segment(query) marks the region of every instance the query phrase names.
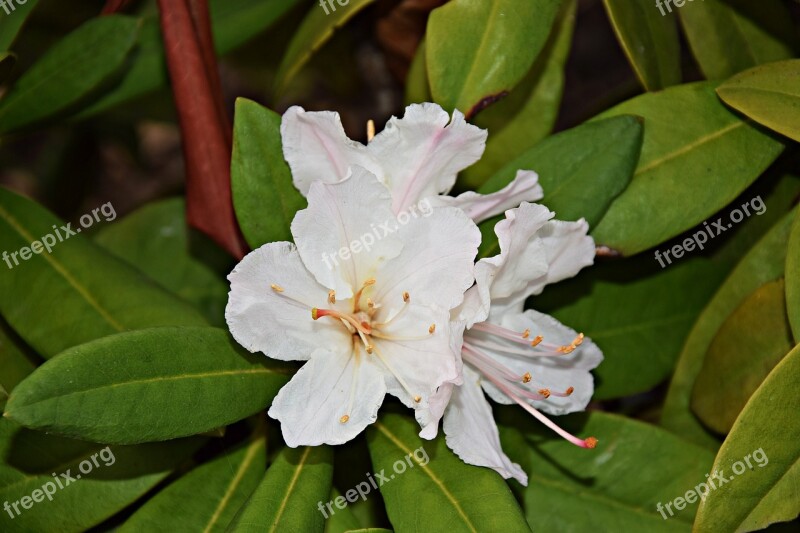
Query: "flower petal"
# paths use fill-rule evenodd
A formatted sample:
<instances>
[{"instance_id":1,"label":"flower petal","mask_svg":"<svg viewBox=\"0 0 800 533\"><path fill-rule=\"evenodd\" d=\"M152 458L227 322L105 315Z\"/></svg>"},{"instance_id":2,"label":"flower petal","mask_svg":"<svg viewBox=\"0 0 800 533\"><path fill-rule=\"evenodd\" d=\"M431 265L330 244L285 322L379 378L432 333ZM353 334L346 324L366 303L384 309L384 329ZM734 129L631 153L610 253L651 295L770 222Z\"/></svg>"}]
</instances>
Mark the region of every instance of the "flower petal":
<instances>
[{"instance_id":1,"label":"flower petal","mask_svg":"<svg viewBox=\"0 0 800 533\"><path fill-rule=\"evenodd\" d=\"M431 440L437 436L439 423L450 400L454 386L459 386L463 383L461 351L463 343L463 337L466 323L462 321L451 321L450 328L451 347L456 358L456 365L458 376L455 380L442 384L428 400L428 406L416 409L415 416L422 429L419 434L424 439Z\"/></svg>"},{"instance_id":2,"label":"flower petal","mask_svg":"<svg viewBox=\"0 0 800 533\"><path fill-rule=\"evenodd\" d=\"M541 187L538 183L538 176L534 171L518 170L515 179L508 185L499 191L484 195L472 191L466 192L456 197L444 196L435 196L430 198L434 207L446 205L462 209L477 224L504 212L509 209L519 206L523 202L534 202L543 198L543 192Z\"/></svg>"},{"instance_id":3,"label":"flower petal","mask_svg":"<svg viewBox=\"0 0 800 533\"><path fill-rule=\"evenodd\" d=\"M371 356L383 364L388 392L398 398L406 405L415 409L427 409L431 397L443 383L457 380L459 376L459 365L460 359L454 351L450 332L449 313L443 310L409 302L404 310L398 312L395 319L387 319L385 314L379 318L387 324L380 326L380 338L373 333L372 340L376 352Z\"/></svg>"},{"instance_id":4,"label":"flower petal","mask_svg":"<svg viewBox=\"0 0 800 533\"><path fill-rule=\"evenodd\" d=\"M403 242L403 249L398 256L381 266L376 276L379 282L376 286L376 300L395 309L403 306L403 292L408 292L413 302L432 303L449 310L461 304L466 290L473 284L474 262L480 240L480 233L477 227L461 210L454 208L437 208L420 217L410 217L404 226L402 214L397 219L401 223L395 236Z\"/></svg>"},{"instance_id":5,"label":"flower petal","mask_svg":"<svg viewBox=\"0 0 800 533\"><path fill-rule=\"evenodd\" d=\"M345 133L338 113L328 111L320 112L306 112L302 107L292 106L284 113L281 125L282 146L285 158L291 168L294 185L306 196L312 182L319 180L329 183L335 183L346 178L352 165L358 165L369 169L375 173L380 173L380 167L362 144L348 138Z\"/></svg>"},{"instance_id":6,"label":"flower petal","mask_svg":"<svg viewBox=\"0 0 800 533\"><path fill-rule=\"evenodd\" d=\"M349 346L350 340L346 331L332 322L312 320L311 309L326 302L328 290L317 282L304 266L294 245L285 241L267 244L249 253L228 276L231 286L226 312L226 320L231 333L237 341L251 352L260 351L273 358L283 360L307 360L318 346ZM280 292L270 287L274 284Z\"/></svg>"},{"instance_id":7,"label":"flower petal","mask_svg":"<svg viewBox=\"0 0 800 533\"><path fill-rule=\"evenodd\" d=\"M385 396L386 388L380 372L374 363L366 358L363 351L360 355L336 353L321 349L314 352L310 359L278 393L269 411L269 416L280 421L284 440L289 447L341 444L351 440L377 419L377 414Z\"/></svg>"},{"instance_id":8,"label":"flower petal","mask_svg":"<svg viewBox=\"0 0 800 533\"><path fill-rule=\"evenodd\" d=\"M382 264L399 255L402 243L392 234L382 235L381 226L397 226L396 219L390 208L390 198L388 190L368 171L360 167L354 167L351 176L344 181L334 184L315 182L309 191L307 208L298 212L293 220L291 229L301 257L306 267L321 284L336 291L338 298L345 299L351 297L367 279L373 277Z\"/></svg>"},{"instance_id":9,"label":"flower petal","mask_svg":"<svg viewBox=\"0 0 800 533\"><path fill-rule=\"evenodd\" d=\"M513 477L527 487L527 476L518 464L514 463L503 453L496 424L493 417L491 407L484 396L479 383L480 379L477 373L465 365L464 370L464 385L455 388L445 414L443 428L446 435L446 444L467 464L492 468L506 479Z\"/></svg>"},{"instance_id":10,"label":"flower petal","mask_svg":"<svg viewBox=\"0 0 800 533\"><path fill-rule=\"evenodd\" d=\"M462 113L454 111L452 120L440 106L431 103L408 105L402 120L392 116L383 131L370 142L367 149L385 170L381 180L392 190L394 212L398 213L425 198L449 191L455 182L457 173L476 162L484 152L487 132L466 122Z\"/></svg>"},{"instance_id":11,"label":"flower petal","mask_svg":"<svg viewBox=\"0 0 800 533\"><path fill-rule=\"evenodd\" d=\"M543 387L556 391L564 391L570 387L574 387L574 392L568 397L551 396L546 400L529 402L538 409L552 415L561 415L584 410L591 399L594 389L594 381L590 371L598 366L603 360L603 354L590 338L585 337L582 343L572 353L550 357L530 357L516 356L481 348L482 351L515 373L522 374L530 372L533 380L527 385L533 392ZM545 343L556 345L569 345L575 338L578 333L548 315L532 310L528 310L523 313L508 313L500 325L515 331L530 329L532 335L542 335ZM484 379L483 387L490 397L499 403L515 403L491 383ZM492 342L514 348L520 345L492 337ZM470 331L468 336L481 338L481 333Z\"/></svg>"}]
</instances>

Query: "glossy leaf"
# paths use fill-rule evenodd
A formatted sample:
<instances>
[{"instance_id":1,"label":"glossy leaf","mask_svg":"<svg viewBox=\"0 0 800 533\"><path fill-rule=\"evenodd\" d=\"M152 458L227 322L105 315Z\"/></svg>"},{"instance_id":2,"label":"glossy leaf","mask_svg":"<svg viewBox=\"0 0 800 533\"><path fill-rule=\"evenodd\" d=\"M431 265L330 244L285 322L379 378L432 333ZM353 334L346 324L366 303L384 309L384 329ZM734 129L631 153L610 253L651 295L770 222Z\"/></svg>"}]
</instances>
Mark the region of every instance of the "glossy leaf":
<instances>
[{"instance_id":1,"label":"glossy leaf","mask_svg":"<svg viewBox=\"0 0 800 533\"><path fill-rule=\"evenodd\" d=\"M310 59L314 53L322 47L333 35L336 30L344 25L354 16L375 0L350 0L343 5L337 2L321 5L313 4L300 26L295 32L284 55L275 78L274 91L276 98L282 95L290 82Z\"/></svg>"},{"instance_id":2,"label":"glossy leaf","mask_svg":"<svg viewBox=\"0 0 800 533\"><path fill-rule=\"evenodd\" d=\"M476 119L476 125L488 129L489 133L485 152L479 161L464 171L462 177L465 184L474 188L481 186L486 180L510 161L518 157L549 135L556 122L564 88L564 68L571 46L576 14L576 1L566 0L563 5L547 44L523 80L511 92L507 97L483 111Z\"/></svg>"},{"instance_id":3,"label":"glossy leaf","mask_svg":"<svg viewBox=\"0 0 800 533\"><path fill-rule=\"evenodd\" d=\"M428 22L426 44L427 69L434 101L449 110L457 109L470 117L510 91L522 80L545 45L560 5L560 0L499 0L488 2L481 0L453 0L431 12Z\"/></svg>"},{"instance_id":4,"label":"glossy leaf","mask_svg":"<svg viewBox=\"0 0 800 533\"><path fill-rule=\"evenodd\" d=\"M532 420L520 421L520 414L505 408L499 418L514 423L501 423L501 437L504 449L512 460L519 463L529 476L529 484L526 488L513 484L522 499L528 521L535 531L588 531L596 529L597 524L605 524L615 531L690 532L696 505L691 503L681 510L672 509L673 516L664 508L664 519L656 506L670 503L704 480L713 460L713 454L654 426L630 419L600 412L559 418L558 422L571 431L584 435L593 435L600 440L594 450L582 449L554 436L551 431Z\"/></svg>"},{"instance_id":5,"label":"glossy leaf","mask_svg":"<svg viewBox=\"0 0 800 533\"><path fill-rule=\"evenodd\" d=\"M604 0L604 4L618 39L638 78L647 91L659 90L681 82L681 67L680 46L675 15L663 14L651 3L626 0Z\"/></svg>"},{"instance_id":6,"label":"glossy leaf","mask_svg":"<svg viewBox=\"0 0 800 533\"><path fill-rule=\"evenodd\" d=\"M623 103L602 114L602 118L623 114L639 115L645 118L645 134L638 166L630 185L613 203L593 232L596 241L630 256L663 242L700 223L732 201L776 159L783 149L782 144L731 112L718 99L711 83L697 83L670 88L660 92L643 95Z\"/></svg>"},{"instance_id":7,"label":"glossy leaf","mask_svg":"<svg viewBox=\"0 0 800 533\"><path fill-rule=\"evenodd\" d=\"M406 105L414 103L420 103L429 102L433 99L430 93L430 87L427 72L425 46L424 38L420 42L408 71L405 87L405 91L404 100Z\"/></svg>"},{"instance_id":8,"label":"glossy leaf","mask_svg":"<svg viewBox=\"0 0 800 533\"><path fill-rule=\"evenodd\" d=\"M787 250L785 275L786 277L786 300L788 316L793 334L795 342L800 342L800 213L795 218L789 237L789 245Z\"/></svg>"},{"instance_id":9,"label":"glossy leaf","mask_svg":"<svg viewBox=\"0 0 800 533\"><path fill-rule=\"evenodd\" d=\"M792 57L796 39L791 15L782 0L761 0L754 2L747 0L704 0L689 2L677 10L692 52L707 79L716 80L727 78L741 71L760 64Z\"/></svg>"},{"instance_id":10,"label":"glossy leaf","mask_svg":"<svg viewBox=\"0 0 800 533\"><path fill-rule=\"evenodd\" d=\"M767 127L800 142L800 60L791 60L763 65L741 73L728 80L717 89L719 96L729 105Z\"/></svg>"},{"instance_id":11,"label":"glossy leaf","mask_svg":"<svg viewBox=\"0 0 800 533\"><path fill-rule=\"evenodd\" d=\"M716 432L724 434L728 432L747 401L773 368L793 347L785 308L784 285L782 280L767 283L752 293L728 318L720 328L707 353L694 385L691 402L692 409L704 424Z\"/></svg>"},{"instance_id":12,"label":"glossy leaf","mask_svg":"<svg viewBox=\"0 0 800 533\"><path fill-rule=\"evenodd\" d=\"M25 353L24 348L20 346L9 326L0 317L0 410L4 407L8 395L20 381L21 381L35 369L34 358Z\"/></svg>"},{"instance_id":13,"label":"glossy leaf","mask_svg":"<svg viewBox=\"0 0 800 533\"><path fill-rule=\"evenodd\" d=\"M66 349L103 336L128 330L163 325L202 325L206 322L193 307L158 287L138 271L105 252L80 233L81 228L73 225L70 229L75 235L69 236L65 224L36 203L0 188L0 250L9 251L8 262L0 270L0 312L23 339L46 359ZM53 241L50 254L39 245L40 254L30 254L27 262L22 255L13 256L16 252L42 240ZM5 268L9 264L14 264L14 268Z\"/></svg>"},{"instance_id":14,"label":"glossy leaf","mask_svg":"<svg viewBox=\"0 0 800 533\"><path fill-rule=\"evenodd\" d=\"M719 490L712 491L700 507L694 529L700 533L715 531L751 531L765 528L768 524L792 520L800 514L800 499L797 494L800 483L800 443L796 437L800 432L800 396L797 392L797 377L800 373L800 347L796 347L774 369L754 394L737 419L716 458L713 469L722 471L724 477L732 479ZM751 460L748 467L746 458Z\"/></svg>"},{"instance_id":15,"label":"glossy leaf","mask_svg":"<svg viewBox=\"0 0 800 533\"><path fill-rule=\"evenodd\" d=\"M28 0L21 4L16 2L10 3L10 7L13 6L14 10L8 14L4 13L0 15L0 51L10 50L21 29L37 5L40 0Z\"/></svg>"},{"instance_id":16,"label":"glossy leaf","mask_svg":"<svg viewBox=\"0 0 800 533\"><path fill-rule=\"evenodd\" d=\"M231 168L233 199L239 225L249 245L254 249L269 242L282 241L292 241L290 226L296 212L305 207L306 201L293 184L290 170L283 157L280 131L281 117L272 111L250 100L238 98L234 126L234 144Z\"/></svg>"},{"instance_id":17,"label":"glossy leaf","mask_svg":"<svg viewBox=\"0 0 800 533\"><path fill-rule=\"evenodd\" d=\"M224 532L239 509L250 496L263 477L266 469L266 443L263 431L257 431L250 440L197 467L164 489L137 511L118 529L119 533L187 531Z\"/></svg>"},{"instance_id":18,"label":"glossy leaf","mask_svg":"<svg viewBox=\"0 0 800 533\"><path fill-rule=\"evenodd\" d=\"M202 311L211 324L224 326L224 309L227 302L228 287L216 273L191 255L188 229L185 216L185 203L183 199L171 199L148 205L112 224L101 228L95 236L95 242L117 257L133 265L162 287L188 301Z\"/></svg>"},{"instance_id":19,"label":"glossy leaf","mask_svg":"<svg viewBox=\"0 0 800 533\"><path fill-rule=\"evenodd\" d=\"M9 420L0 418L0 501L17 504L20 514L12 519L5 509L0 517L0 528L5 532L57 531L67 533L85 531L98 524L125 508L153 488L190 456L202 443L203 439L186 439L164 443L148 444L136 446L112 446L107 449L105 444L94 444L51 436L21 428ZM42 494L44 486L52 495L52 501ZM62 482L63 488L56 486L55 475ZM21 500L25 497L29 509L24 509ZM39 499L38 503L30 501L31 495ZM69 483L62 473L74 478Z\"/></svg>"},{"instance_id":20,"label":"glossy leaf","mask_svg":"<svg viewBox=\"0 0 800 533\"><path fill-rule=\"evenodd\" d=\"M331 449L325 446L315 447L285 448L278 454L258 487L237 515L228 531L235 533L245 532L308 531L322 531L324 522L324 516L317 506L317 502L326 502L331 490L333 468L332 464L333 456Z\"/></svg>"},{"instance_id":21,"label":"glossy leaf","mask_svg":"<svg viewBox=\"0 0 800 533\"><path fill-rule=\"evenodd\" d=\"M440 435L435 441L424 441L418 436L419 428L414 419L396 414L385 414L368 429L367 436L376 479L382 474L388 479L379 486L392 525L398 532L425 531L527 531L524 517L508 486L500 475L489 469L467 465L447 448L444 437Z\"/></svg>"},{"instance_id":22,"label":"glossy leaf","mask_svg":"<svg viewBox=\"0 0 800 533\"><path fill-rule=\"evenodd\" d=\"M95 101L78 116L82 118L90 116L168 85L168 79L161 35L158 20L153 17L145 17L142 23L142 30L130 65L117 85ZM215 47L218 54L226 54L271 26L290 9L299 4L301 0L273 0L266 2L259 0L210 0L209 3Z\"/></svg>"},{"instance_id":23,"label":"glossy leaf","mask_svg":"<svg viewBox=\"0 0 800 533\"><path fill-rule=\"evenodd\" d=\"M88 96L111 78L124 64L126 58L135 45L140 24L136 19L119 15L114 15L90 20L67 36L53 47L17 81L8 93L0 102L0 134L24 127L50 116L67 110Z\"/></svg>"},{"instance_id":24,"label":"glossy leaf","mask_svg":"<svg viewBox=\"0 0 800 533\"><path fill-rule=\"evenodd\" d=\"M539 181L544 191L544 199L540 202L555 212L559 220L574 220L585 218L592 227L599 221L610 204L626 187L636 165L642 140L642 125L635 117L625 116L607 120L588 123L550 137L546 139L506 165L477 190L484 194L500 190L512 180L518 169L533 170L539 174ZM499 246L493 230L495 219L481 223L483 238L480 255L485 258L499 253Z\"/></svg>"},{"instance_id":25,"label":"glossy leaf","mask_svg":"<svg viewBox=\"0 0 800 533\"><path fill-rule=\"evenodd\" d=\"M0 53L0 83L4 83L11 74L16 63L16 56L9 52Z\"/></svg>"},{"instance_id":26,"label":"glossy leaf","mask_svg":"<svg viewBox=\"0 0 800 533\"><path fill-rule=\"evenodd\" d=\"M778 279L783 275L786 256L786 245L794 212L781 219L742 259L704 309L688 337L678 361L662 411L661 425L691 441L716 450L718 442L708 435L690 410L691 391L702 366L707 351L719 329L727 318L752 292L765 283Z\"/></svg>"},{"instance_id":27,"label":"glossy leaf","mask_svg":"<svg viewBox=\"0 0 800 533\"><path fill-rule=\"evenodd\" d=\"M266 407L291 373L290 368L259 355L248 354L231 339L225 331L208 327L168 327L136 331L104 338L70 349L40 367L15 389L8 402L5 415L28 427L71 437L100 442L123 444L166 440L205 432L238 421Z\"/></svg>"}]
</instances>

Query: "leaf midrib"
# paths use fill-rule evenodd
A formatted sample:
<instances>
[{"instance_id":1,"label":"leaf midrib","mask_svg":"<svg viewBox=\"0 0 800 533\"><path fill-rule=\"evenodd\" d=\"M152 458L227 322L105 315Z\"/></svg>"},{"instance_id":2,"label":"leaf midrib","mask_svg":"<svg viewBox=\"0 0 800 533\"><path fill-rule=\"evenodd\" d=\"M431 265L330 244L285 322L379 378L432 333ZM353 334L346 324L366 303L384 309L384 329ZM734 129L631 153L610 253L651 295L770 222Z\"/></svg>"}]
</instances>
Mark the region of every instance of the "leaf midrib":
<instances>
[{"instance_id":1,"label":"leaf midrib","mask_svg":"<svg viewBox=\"0 0 800 533\"><path fill-rule=\"evenodd\" d=\"M289 498L306 463L308 457L313 447L306 447L304 452L298 463L292 478L285 492L285 495L281 503L275 518L270 529L270 533L274 533L283 514L288 503Z\"/></svg>"}]
</instances>

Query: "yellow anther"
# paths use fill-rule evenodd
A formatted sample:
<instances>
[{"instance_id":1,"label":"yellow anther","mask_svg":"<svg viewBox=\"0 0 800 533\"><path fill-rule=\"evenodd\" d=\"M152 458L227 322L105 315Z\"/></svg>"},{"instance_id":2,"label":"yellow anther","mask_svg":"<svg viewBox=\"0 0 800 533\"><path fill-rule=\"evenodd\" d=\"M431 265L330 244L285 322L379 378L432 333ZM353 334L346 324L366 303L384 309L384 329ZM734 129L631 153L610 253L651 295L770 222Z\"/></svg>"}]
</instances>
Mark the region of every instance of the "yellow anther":
<instances>
[{"instance_id":1,"label":"yellow anther","mask_svg":"<svg viewBox=\"0 0 800 533\"><path fill-rule=\"evenodd\" d=\"M369 354L372 354L374 350L374 346L372 345L368 345L365 347L365 351Z\"/></svg>"},{"instance_id":2,"label":"yellow anther","mask_svg":"<svg viewBox=\"0 0 800 533\"><path fill-rule=\"evenodd\" d=\"M525 339L529 338L530 334L530 329L527 329L523 332L522 337L524 339Z\"/></svg>"},{"instance_id":3,"label":"yellow anther","mask_svg":"<svg viewBox=\"0 0 800 533\"><path fill-rule=\"evenodd\" d=\"M522 379L523 383L528 383L531 381L532 377L530 373L531 372L527 372L523 375Z\"/></svg>"},{"instance_id":4,"label":"yellow anther","mask_svg":"<svg viewBox=\"0 0 800 533\"><path fill-rule=\"evenodd\" d=\"M574 391L574 387L570 386L565 392L566 395L571 395Z\"/></svg>"},{"instance_id":5,"label":"yellow anther","mask_svg":"<svg viewBox=\"0 0 800 533\"><path fill-rule=\"evenodd\" d=\"M549 398L551 394L550 390L546 388L545 388L538 390L538 393L546 398Z\"/></svg>"},{"instance_id":6,"label":"yellow anther","mask_svg":"<svg viewBox=\"0 0 800 533\"><path fill-rule=\"evenodd\" d=\"M408 292L403 292L403 300L404 302L408 302L410 300L410 296Z\"/></svg>"},{"instance_id":7,"label":"yellow anther","mask_svg":"<svg viewBox=\"0 0 800 533\"><path fill-rule=\"evenodd\" d=\"M375 136L375 125L373 120L369 119L367 122L367 139L369 143Z\"/></svg>"},{"instance_id":8,"label":"yellow anther","mask_svg":"<svg viewBox=\"0 0 800 533\"><path fill-rule=\"evenodd\" d=\"M339 422L343 424L349 421L349 415L344 415L340 418Z\"/></svg>"},{"instance_id":9,"label":"yellow anther","mask_svg":"<svg viewBox=\"0 0 800 533\"><path fill-rule=\"evenodd\" d=\"M280 286L276 284L271 284L270 286L272 290L278 293L280 293L284 292L284 289Z\"/></svg>"},{"instance_id":10,"label":"yellow anther","mask_svg":"<svg viewBox=\"0 0 800 533\"><path fill-rule=\"evenodd\" d=\"M335 304L336 300L336 295L335 290L330 290L328 294L328 299L329 303L334 304Z\"/></svg>"},{"instance_id":11,"label":"yellow anther","mask_svg":"<svg viewBox=\"0 0 800 533\"><path fill-rule=\"evenodd\" d=\"M313 308L312 307L311 314L313 320L317 320L319 317L319 311L317 307Z\"/></svg>"},{"instance_id":12,"label":"yellow anther","mask_svg":"<svg viewBox=\"0 0 800 533\"><path fill-rule=\"evenodd\" d=\"M428 332L429 330L429 334L433 334L434 333L436 328L436 324L435 323L430 325Z\"/></svg>"},{"instance_id":13,"label":"yellow anther","mask_svg":"<svg viewBox=\"0 0 800 533\"><path fill-rule=\"evenodd\" d=\"M597 438L592 437L588 437L584 442L587 448L591 449L595 448L598 442Z\"/></svg>"},{"instance_id":14,"label":"yellow anther","mask_svg":"<svg viewBox=\"0 0 800 533\"><path fill-rule=\"evenodd\" d=\"M585 337L583 333L579 333L577 337L572 341L572 345L577 347L581 345Z\"/></svg>"},{"instance_id":15,"label":"yellow anther","mask_svg":"<svg viewBox=\"0 0 800 533\"><path fill-rule=\"evenodd\" d=\"M363 287L365 287L370 286L376 283L376 279L374 278L370 278L363 282L362 288Z\"/></svg>"},{"instance_id":16,"label":"yellow anther","mask_svg":"<svg viewBox=\"0 0 800 533\"><path fill-rule=\"evenodd\" d=\"M540 335L539 335L533 339L530 344L533 347L537 346L539 344L543 341L543 337Z\"/></svg>"},{"instance_id":17,"label":"yellow anther","mask_svg":"<svg viewBox=\"0 0 800 533\"><path fill-rule=\"evenodd\" d=\"M414 400L415 403L419 403L421 400L422 399L421 396L414 396L413 400Z\"/></svg>"},{"instance_id":18,"label":"yellow anther","mask_svg":"<svg viewBox=\"0 0 800 533\"><path fill-rule=\"evenodd\" d=\"M373 301L369 298L367 300L367 304L368 308L373 309L375 305Z\"/></svg>"}]
</instances>

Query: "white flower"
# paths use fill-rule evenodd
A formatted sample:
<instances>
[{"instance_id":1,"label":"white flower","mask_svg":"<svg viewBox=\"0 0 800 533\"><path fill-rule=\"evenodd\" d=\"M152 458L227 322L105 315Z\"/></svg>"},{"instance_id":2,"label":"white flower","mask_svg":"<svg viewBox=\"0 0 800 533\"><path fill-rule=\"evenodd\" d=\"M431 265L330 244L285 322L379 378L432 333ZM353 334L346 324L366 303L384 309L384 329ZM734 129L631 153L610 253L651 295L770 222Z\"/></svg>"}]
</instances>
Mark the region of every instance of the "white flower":
<instances>
[{"instance_id":1,"label":"white flower","mask_svg":"<svg viewBox=\"0 0 800 533\"><path fill-rule=\"evenodd\" d=\"M281 130L284 156L291 168L294 184L303 194L307 194L312 183L319 180L329 183L335 183L345 178L353 165L364 167L373 173L391 191L393 212L398 213L427 198L434 206L449 205L461 208L477 223L517 206L523 201L535 201L543 197L537 174L530 171L519 171L514 181L502 190L488 195L467 192L457 197L439 196L451 190L459 172L479 160L485 148L486 131L467 123L460 111L454 111L452 118L437 104L427 103L408 106L402 119L392 117L384 129L365 146L346 137L338 112L307 112L296 106L287 110L282 119Z\"/></svg>"},{"instance_id":2,"label":"white flower","mask_svg":"<svg viewBox=\"0 0 800 533\"><path fill-rule=\"evenodd\" d=\"M441 208L427 216L414 219L370 248L348 256L331 268L323 260L324 254L332 255L375 226L393 218L390 194L370 172L355 166L350 177L334 184L312 183L308 189L308 208L297 213L291 228L296 245L286 242L269 243L247 255L230 274L231 289L225 316L233 337L251 352L259 351L274 359L307 361L275 398L268 415L279 420L286 443L291 446L345 443L374 421L387 391L408 406L425 412L430 397L442 383L458 379L458 355L451 345L450 310L462 303L465 291L473 282L474 259L481 236L475 224L457 208Z\"/></svg>"},{"instance_id":3,"label":"white flower","mask_svg":"<svg viewBox=\"0 0 800 533\"><path fill-rule=\"evenodd\" d=\"M588 227L585 221L567 222L552 220L554 214L541 205L523 203L520 207L506 212L506 218L495 226L502 252L497 256L479 261L476 266L476 284L467 293L464 304L454 314L456 321L451 328L468 328L463 337L463 384L445 383L430 401L428 411L419 417L424 426L421 436L432 439L436 434L439 419L444 415L443 427L448 445L464 462L494 469L506 478L513 477L527 485L527 475L503 453L490 406L483 394L484 390L496 402L504 404L516 403L570 442L582 447L594 447L596 438L579 439L557 426L539 411L559 415L584 410L593 393L593 379L590 373L603 359L602 353L592 341L545 314L531 310L523 311L525 299L542 291L545 285L573 276L582 268L592 264L595 251L593 240L586 235Z\"/></svg>"}]
</instances>

